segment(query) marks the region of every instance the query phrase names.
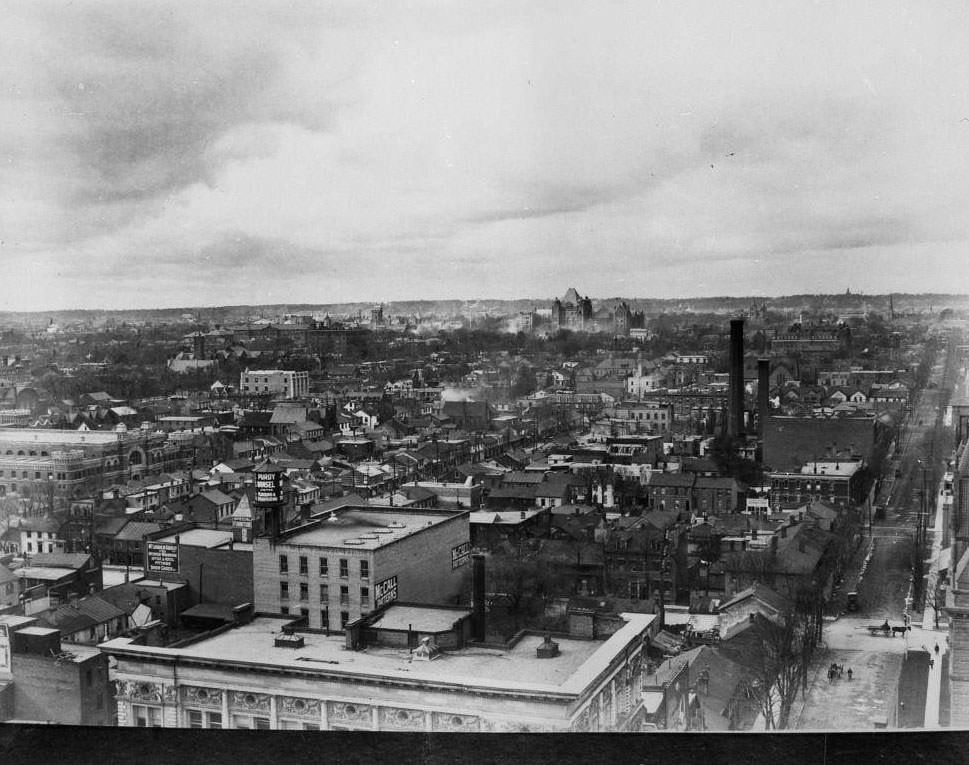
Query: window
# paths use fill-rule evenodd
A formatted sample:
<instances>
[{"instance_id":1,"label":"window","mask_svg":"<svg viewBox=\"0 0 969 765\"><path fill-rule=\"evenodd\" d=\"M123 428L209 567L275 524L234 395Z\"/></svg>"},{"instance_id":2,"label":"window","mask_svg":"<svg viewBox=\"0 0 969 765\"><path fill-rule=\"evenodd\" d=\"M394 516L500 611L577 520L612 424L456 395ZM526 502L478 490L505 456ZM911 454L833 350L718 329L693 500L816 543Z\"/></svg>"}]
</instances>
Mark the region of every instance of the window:
<instances>
[{"instance_id":1,"label":"window","mask_svg":"<svg viewBox=\"0 0 969 765\"><path fill-rule=\"evenodd\" d=\"M279 721L279 728L285 730L320 730L320 726L321 725L294 720L283 719Z\"/></svg>"},{"instance_id":2,"label":"window","mask_svg":"<svg viewBox=\"0 0 969 765\"><path fill-rule=\"evenodd\" d=\"M236 729L270 729L270 724L269 718L245 715L232 715L232 727Z\"/></svg>"},{"instance_id":3,"label":"window","mask_svg":"<svg viewBox=\"0 0 969 765\"><path fill-rule=\"evenodd\" d=\"M280 582L280 600L289 600L289 586L288 582Z\"/></svg>"},{"instance_id":4,"label":"window","mask_svg":"<svg viewBox=\"0 0 969 765\"><path fill-rule=\"evenodd\" d=\"M299 598L301 601L305 601L309 599L309 592L308 583L302 581L299 585Z\"/></svg>"},{"instance_id":5,"label":"window","mask_svg":"<svg viewBox=\"0 0 969 765\"><path fill-rule=\"evenodd\" d=\"M299 574L302 576L306 576L308 573L308 558L305 556L299 556Z\"/></svg>"},{"instance_id":6,"label":"window","mask_svg":"<svg viewBox=\"0 0 969 765\"><path fill-rule=\"evenodd\" d=\"M360 560L360 575L361 579L369 579L369 560Z\"/></svg>"},{"instance_id":7,"label":"window","mask_svg":"<svg viewBox=\"0 0 969 765\"><path fill-rule=\"evenodd\" d=\"M369 587L360 587L360 592L361 608L369 608Z\"/></svg>"},{"instance_id":8,"label":"window","mask_svg":"<svg viewBox=\"0 0 969 765\"><path fill-rule=\"evenodd\" d=\"M341 605L345 605L349 604L349 590L348 586L340 586L340 601Z\"/></svg>"},{"instance_id":9,"label":"window","mask_svg":"<svg viewBox=\"0 0 969 765\"><path fill-rule=\"evenodd\" d=\"M161 708L141 705L132 705L132 716L135 727L162 727L162 723Z\"/></svg>"},{"instance_id":10,"label":"window","mask_svg":"<svg viewBox=\"0 0 969 765\"><path fill-rule=\"evenodd\" d=\"M328 577L328 559L324 557L319 559L319 575L322 577Z\"/></svg>"},{"instance_id":11,"label":"window","mask_svg":"<svg viewBox=\"0 0 969 765\"><path fill-rule=\"evenodd\" d=\"M324 603L328 602L329 596L329 588L327 584L320 584L320 602Z\"/></svg>"},{"instance_id":12,"label":"window","mask_svg":"<svg viewBox=\"0 0 969 765\"><path fill-rule=\"evenodd\" d=\"M279 571L282 575L288 573L288 556L284 555L279 555Z\"/></svg>"},{"instance_id":13,"label":"window","mask_svg":"<svg viewBox=\"0 0 969 765\"><path fill-rule=\"evenodd\" d=\"M347 559L339 559L339 574L340 578L348 578L349 574L349 567Z\"/></svg>"},{"instance_id":14,"label":"window","mask_svg":"<svg viewBox=\"0 0 969 765\"><path fill-rule=\"evenodd\" d=\"M198 710L188 710L188 722L189 728L198 729L222 729L222 716L220 712L205 712Z\"/></svg>"},{"instance_id":15,"label":"window","mask_svg":"<svg viewBox=\"0 0 969 765\"><path fill-rule=\"evenodd\" d=\"M341 625L341 629L344 629L349 621L349 613L346 611L341 611L340 616Z\"/></svg>"}]
</instances>

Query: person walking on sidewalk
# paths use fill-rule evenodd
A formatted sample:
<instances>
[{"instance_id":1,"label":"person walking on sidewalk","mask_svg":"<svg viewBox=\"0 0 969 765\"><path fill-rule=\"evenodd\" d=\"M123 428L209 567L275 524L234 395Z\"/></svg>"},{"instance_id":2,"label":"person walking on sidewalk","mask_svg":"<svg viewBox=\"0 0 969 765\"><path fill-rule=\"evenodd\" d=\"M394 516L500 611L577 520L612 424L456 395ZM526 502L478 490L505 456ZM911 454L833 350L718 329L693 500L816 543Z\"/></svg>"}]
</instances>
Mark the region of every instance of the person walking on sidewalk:
<instances>
[{"instance_id":1,"label":"person walking on sidewalk","mask_svg":"<svg viewBox=\"0 0 969 765\"><path fill-rule=\"evenodd\" d=\"M938 643L936 642L934 647L934 651L936 655L939 655L940 651L940 649Z\"/></svg>"},{"instance_id":2,"label":"person walking on sidewalk","mask_svg":"<svg viewBox=\"0 0 969 765\"><path fill-rule=\"evenodd\" d=\"M852 669L849 667L847 671L847 676L849 681L851 681L853 673Z\"/></svg>"}]
</instances>

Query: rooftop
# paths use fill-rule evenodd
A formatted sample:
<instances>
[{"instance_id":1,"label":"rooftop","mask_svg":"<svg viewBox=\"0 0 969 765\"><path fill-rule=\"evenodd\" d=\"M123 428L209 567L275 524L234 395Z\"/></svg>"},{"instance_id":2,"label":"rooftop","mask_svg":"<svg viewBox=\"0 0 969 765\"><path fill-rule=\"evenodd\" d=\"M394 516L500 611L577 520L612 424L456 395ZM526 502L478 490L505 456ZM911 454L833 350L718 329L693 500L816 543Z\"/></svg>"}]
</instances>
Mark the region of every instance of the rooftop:
<instances>
[{"instance_id":1,"label":"rooftop","mask_svg":"<svg viewBox=\"0 0 969 765\"><path fill-rule=\"evenodd\" d=\"M393 605L368 625L369 629L393 630L400 631L413 630L433 633L449 631L457 621L472 614L470 610L439 608L423 606Z\"/></svg>"},{"instance_id":2,"label":"rooftop","mask_svg":"<svg viewBox=\"0 0 969 765\"><path fill-rule=\"evenodd\" d=\"M279 617L260 617L249 623L181 648L165 648L133 645L131 639L121 638L101 644L102 650L112 653L175 659L190 662L196 660L215 663L222 668L235 664L243 667L268 666L279 670L316 671L330 675L349 675L377 680L397 680L414 683L543 693L580 694L639 635L648 627L655 617L647 614L621 614L626 624L608 640L584 640L555 636L561 653L553 659L536 660L536 648L545 640L543 635L526 635L510 649L471 647L442 653L436 661L414 662L408 649L370 646L361 651L346 650L344 636L299 632L305 639L305 646L298 650L274 646L274 639L292 619Z\"/></svg>"},{"instance_id":3,"label":"rooftop","mask_svg":"<svg viewBox=\"0 0 969 765\"><path fill-rule=\"evenodd\" d=\"M179 533L157 538L152 541L174 543L177 537L181 545L209 548L215 548L226 544L233 539L232 533L227 531L220 531L208 529L190 529Z\"/></svg>"},{"instance_id":4,"label":"rooftop","mask_svg":"<svg viewBox=\"0 0 969 765\"><path fill-rule=\"evenodd\" d=\"M386 509L373 507L338 510L327 516L286 532L279 542L288 544L343 548L349 545L355 548L370 550L376 549L458 516L452 512L409 512L390 508Z\"/></svg>"}]
</instances>

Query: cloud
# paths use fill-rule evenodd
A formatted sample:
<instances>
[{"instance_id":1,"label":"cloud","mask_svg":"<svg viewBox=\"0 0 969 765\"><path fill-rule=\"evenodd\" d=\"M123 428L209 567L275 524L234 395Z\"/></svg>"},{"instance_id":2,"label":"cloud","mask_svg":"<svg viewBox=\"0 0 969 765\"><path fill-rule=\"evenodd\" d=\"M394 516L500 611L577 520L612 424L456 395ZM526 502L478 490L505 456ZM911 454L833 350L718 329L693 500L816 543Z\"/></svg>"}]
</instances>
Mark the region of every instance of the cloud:
<instances>
[{"instance_id":1,"label":"cloud","mask_svg":"<svg viewBox=\"0 0 969 765\"><path fill-rule=\"evenodd\" d=\"M572 282L589 294L670 295L706 291L797 292L790 281L816 278L802 263L822 262L856 284L876 283L868 262L891 274L907 247L921 251L927 265L949 263L951 249L969 238L965 217L969 168L969 69L958 30L969 24L969 8L859 2L847 7L798 3L710 4L686 2L675 4L402 4L373 8L356 3L36 3L11 14L0 61L0 206L2 221L0 274L13 288L11 302L104 305L126 301L226 303L270 293L315 300L551 295Z\"/></svg>"}]
</instances>

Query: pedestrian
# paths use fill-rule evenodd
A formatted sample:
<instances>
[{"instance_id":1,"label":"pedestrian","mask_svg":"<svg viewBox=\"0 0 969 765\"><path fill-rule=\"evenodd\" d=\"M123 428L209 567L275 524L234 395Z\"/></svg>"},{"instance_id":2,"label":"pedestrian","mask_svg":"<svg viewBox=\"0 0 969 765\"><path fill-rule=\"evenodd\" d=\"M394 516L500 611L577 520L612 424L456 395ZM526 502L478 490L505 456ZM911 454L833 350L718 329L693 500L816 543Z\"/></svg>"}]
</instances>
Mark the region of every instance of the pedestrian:
<instances>
[{"instance_id":1,"label":"pedestrian","mask_svg":"<svg viewBox=\"0 0 969 765\"><path fill-rule=\"evenodd\" d=\"M934 659L930 658L929 661L929 665L930 669L934 668Z\"/></svg>"},{"instance_id":2,"label":"pedestrian","mask_svg":"<svg viewBox=\"0 0 969 765\"><path fill-rule=\"evenodd\" d=\"M853 673L852 669L849 667L847 671L848 680L851 681Z\"/></svg>"},{"instance_id":3,"label":"pedestrian","mask_svg":"<svg viewBox=\"0 0 969 765\"><path fill-rule=\"evenodd\" d=\"M936 642L934 649L935 654L938 655L940 651L940 649L938 643Z\"/></svg>"}]
</instances>

